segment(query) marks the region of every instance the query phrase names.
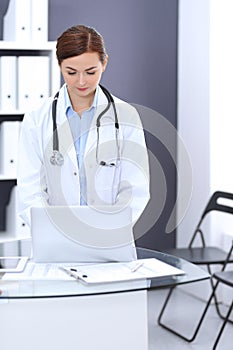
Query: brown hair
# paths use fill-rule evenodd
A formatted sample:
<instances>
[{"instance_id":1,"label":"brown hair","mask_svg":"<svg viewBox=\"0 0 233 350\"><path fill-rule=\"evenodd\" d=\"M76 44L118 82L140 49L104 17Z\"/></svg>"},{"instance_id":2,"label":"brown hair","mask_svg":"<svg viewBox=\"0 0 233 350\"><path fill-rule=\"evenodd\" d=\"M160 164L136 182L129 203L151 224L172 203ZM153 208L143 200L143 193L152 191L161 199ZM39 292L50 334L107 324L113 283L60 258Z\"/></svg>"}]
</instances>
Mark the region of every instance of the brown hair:
<instances>
[{"instance_id":1,"label":"brown hair","mask_svg":"<svg viewBox=\"0 0 233 350\"><path fill-rule=\"evenodd\" d=\"M106 51L104 42L103 38L94 28L82 25L77 25L69 28L64 32L60 36L57 40L56 50L56 54L59 65L61 64L63 60L71 57L80 55L87 52L97 52L99 56L101 63L103 63L106 56Z\"/></svg>"}]
</instances>

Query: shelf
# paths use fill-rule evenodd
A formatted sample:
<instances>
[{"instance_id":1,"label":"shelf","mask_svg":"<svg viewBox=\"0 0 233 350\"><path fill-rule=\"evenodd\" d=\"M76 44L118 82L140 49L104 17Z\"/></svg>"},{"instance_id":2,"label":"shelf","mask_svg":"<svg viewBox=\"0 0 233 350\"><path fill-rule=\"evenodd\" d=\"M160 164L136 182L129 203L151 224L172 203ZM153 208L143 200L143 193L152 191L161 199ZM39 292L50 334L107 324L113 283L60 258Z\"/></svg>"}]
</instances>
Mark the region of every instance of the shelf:
<instances>
[{"instance_id":1,"label":"shelf","mask_svg":"<svg viewBox=\"0 0 233 350\"><path fill-rule=\"evenodd\" d=\"M0 174L0 182L3 181L13 180L16 181L16 177L14 176L9 176Z\"/></svg>"},{"instance_id":2,"label":"shelf","mask_svg":"<svg viewBox=\"0 0 233 350\"><path fill-rule=\"evenodd\" d=\"M12 234L8 233L6 235L5 231L0 231L0 244L4 243L15 242L15 241L30 240L31 238L31 236L29 234L16 236L14 232L10 233Z\"/></svg>"},{"instance_id":3,"label":"shelf","mask_svg":"<svg viewBox=\"0 0 233 350\"><path fill-rule=\"evenodd\" d=\"M26 42L28 43L9 41L0 41L0 50L6 50L15 51L20 50L25 51L29 50L36 51L41 51L45 50L48 51L55 50L56 46L56 42L54 41L47 42L41 43L36 43Z\"/></svg>"},{"instance_id":4,"label":"shelf","mask_svg":"<svg viewBox=\"0 0 233 350\"><path fill-rule=\"evenodd\" d=\"M11 116L18 115L24 115L25 113L25 111L21 110L16 110L18 109L14 110L13 109L11 110L7 110L3 111L5 110L0 110L0 117L6 115L6 116L13 115Z\"/></svg>"}]
</instances>

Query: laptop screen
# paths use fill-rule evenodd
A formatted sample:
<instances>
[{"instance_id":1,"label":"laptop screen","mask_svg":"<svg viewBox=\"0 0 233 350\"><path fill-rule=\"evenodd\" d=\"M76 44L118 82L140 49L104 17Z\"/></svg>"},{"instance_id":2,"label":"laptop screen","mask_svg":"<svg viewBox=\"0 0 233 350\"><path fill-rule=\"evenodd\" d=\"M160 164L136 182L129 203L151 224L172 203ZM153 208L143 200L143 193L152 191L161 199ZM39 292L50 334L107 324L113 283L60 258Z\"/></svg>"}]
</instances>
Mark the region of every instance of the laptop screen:
<instances>
[{"instance_id":1,"label":"laptop screen","mask_svg":"<svg viewBox=\"0 0 233 350\"><path fill-rule=\"evenodd\" d=\"M75 206L71 207L65 206L47 206L43 207L35 207L31 208L31 230L32 238L33 260L37 262L96 262L119 261L131 261L136 259L136 251L135 247L132 227L131 210L129 207L122 209L109 210L109 207L96 209L86 206Z\"/></svg>"}]
</instances>

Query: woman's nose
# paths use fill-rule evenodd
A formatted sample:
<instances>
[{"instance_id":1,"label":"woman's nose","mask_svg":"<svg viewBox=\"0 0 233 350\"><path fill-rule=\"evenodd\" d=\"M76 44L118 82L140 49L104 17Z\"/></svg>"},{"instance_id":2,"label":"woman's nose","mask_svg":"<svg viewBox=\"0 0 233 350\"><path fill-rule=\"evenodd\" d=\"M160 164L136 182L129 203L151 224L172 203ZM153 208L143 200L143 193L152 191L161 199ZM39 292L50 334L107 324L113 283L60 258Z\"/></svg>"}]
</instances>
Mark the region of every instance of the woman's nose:
<instances>
[{"instance_id":1,"label":"woman's nose","mask_svg":"<svg viewBox=\"0 0 233 350\"><path fill-rule=\"evenodd\" d=\"M85 79L84 74L80 73L79 76L78 81L80 85L85 85Z\"/></svg>"}]
</instances>

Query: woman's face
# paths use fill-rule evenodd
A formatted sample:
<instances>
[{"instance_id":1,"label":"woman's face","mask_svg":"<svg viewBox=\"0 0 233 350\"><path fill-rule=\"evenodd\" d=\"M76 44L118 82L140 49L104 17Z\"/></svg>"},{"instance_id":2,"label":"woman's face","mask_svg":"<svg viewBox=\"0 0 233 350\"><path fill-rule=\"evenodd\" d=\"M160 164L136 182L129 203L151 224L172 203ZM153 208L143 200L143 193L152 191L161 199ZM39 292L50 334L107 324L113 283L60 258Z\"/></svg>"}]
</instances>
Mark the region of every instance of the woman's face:
<instances>
[{"instance_id":1,"label":"woman's face","mask_svg":"<svg viewBox=\"0 0 233 350\"><path fill-rule=\"evenodd\" d=\"M81 55L72 57L67 59L63 60L60 66L62 74L66 84L71 98L83 98L87 97L89 98L94 95L97 86L101 78L102 74L106 67L107 63L107 55L103 64L102 63L99 58L98 53L94 52L88 52Z\"/></svg>"}]
</instances>

